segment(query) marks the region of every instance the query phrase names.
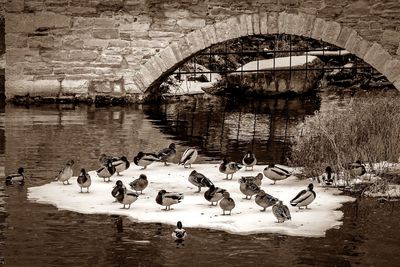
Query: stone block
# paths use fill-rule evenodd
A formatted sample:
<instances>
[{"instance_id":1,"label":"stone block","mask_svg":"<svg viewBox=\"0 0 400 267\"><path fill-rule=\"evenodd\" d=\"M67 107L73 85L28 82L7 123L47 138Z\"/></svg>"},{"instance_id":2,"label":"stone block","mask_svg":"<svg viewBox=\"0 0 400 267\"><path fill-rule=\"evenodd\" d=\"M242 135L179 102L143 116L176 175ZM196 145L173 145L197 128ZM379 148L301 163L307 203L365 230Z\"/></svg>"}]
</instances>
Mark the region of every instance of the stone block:
<instances>
[{"instance_id":1,"label":"stone block","mask_svg":"<svg viewBox=\"0 0 400 267\"><path fill-rule=\"evenodd\" d=\"M393 83L393 84L398 91L400 91L400 80L395 80L397 81Z\"/></svg>"},{"instance_id":2,"label":"stone block","mask_svg":"<svg viewBox=\"0 0 400 267\"><path fill-rule=\"evenodd\" d=\"M62 42L62 47L66 49L80 49L84 47L84 42L83 38L81 38L77 36L68 36L64 38Z\"/></svg>"},{"instance_id":3,"label":"stone block","mask_svg":"<svg viewBox=\"0 0 400 267\"><path fill-rule=\"evenodd\" d=\"M143 79L143 85L145 86L145 90L149 89L147 88L159 77L154 77L150 70L148 70L143 64L140 68L140 74L142 75Z\"/></svg>"},{"instance_id":4,"label":"stone block","mask_svg":"<svg viewBox=\"0 0 400 267\"><path fill-rule=\"evenodd\" d=\"M167 47L159 53L160 60L161 60L166 67L166 69L169 69L176 65L180 60L177 59L173 50L171 47Z\"/></svg>"},{"instance_id":5,"label":"stone block","mask_svg":"<svg viewBox=\"0 0 400 267\"><path fill-rule=\"evenodd\" d=\"M7 66L10 66L16 63L25 62L25 57L39 57L39 50L35 50L26 48L7 48L6 53L6 60Z\"/></svg>"},{"instance_id":6,"label":"stone block","mask_svg":"<svg viewBox=\"0 0 400 267\"><path fill-rule=\"evenodd\" d=\"M259 20L260 26L260 33L264 35L267 35L268 33L268 13L263 13L265 12L261 13L259 19L260 17L260 22Z\"/></svg>"},{"instance_id":7,"label":"stone block","mask_svg":"<svg viewBox=\"0 0 400 267\"><path fill-rule=\"evenodd\" d=\"M110 55L102 54L99 62L109 64L115 64L119 65L120 64L122 60L122 56L120 55Z\"/></svg>"},{"instance_id":8,"label":"stone block","mask_svg":"<svg viewBox=\"0 0 400 267\"><path fill-rule=\"evenodd\" d=\"M247 34L250 35L254 35L253 22L253 16L251 15L244 15L246 19Z\"/></svg>"},{"instance_id":9,"label":"stone block","mask_svg":"<svg viewBox=\"0 0 400 267\"><path fill-rule=\"evenodd\" d=\"M288 34L297 35L301 35L303 26L305 21L304 22L304 17L302 17L297 14L288 14L287 18L286 32Z\"/></svg>"},{"instance_id":10,"label":"stone block","mask_svg":"<svg viewBox=\"0 0 400 267\"><path fill-rule=\"evenodd\" d=\"M84 29L93 28L94 22L94 18L86 17L74 17L73 20L72 27L75 28L82 28Z\"/></svg>"},{"instance_id":11,"label":"stone block","mask_svg":"<svg viewBox=\"0 0 400 267\"><path fill-rule=\"evenodd\" d=\"M115 21L117 21L113 18L94 18L93 24L93 28L100 29L115 28Z\"/></svg>"},{"instance_id":12,"label":"stone block","mask_svg":"<svg viewBox=\"0 0 400 267\"><path fill-rule=\"evenodd\" d=\"M316 18L314 15L304 14L306 13L301 13L298 15L302 18L299 20L303 22L301 30L300 35L306 37L311 37L313 31Z\"/></svg>"},{"instance_id":13,"label":"stone block","mask_svg":"<svg viewBox=\"0 0 400 267\"><path fill-rule=\"evenodd\" d=\"M151 38L181 38L185 35L184 34L180 32L162 31L157 31L152 30L148 31L148 36ZM137 38L139 37L134 34L133 35Z\"/></svg>"},{"instance_id":14,"label":"stone block","mask_svg":"<svg viewBox=\"0 0 400 267\"><path fill-rule=\"evenodd\" d=\"M65 79L61 82L62 94L72 95L79 94L87 94L88 92L89 85L89 81L85 80L77 80Z\"/></svg>"},{"instance_id":15,"label":"stone block","mask_svg":"<svg viewBox=\"0 0 400 267\"><path fill-rule=\"evenodd\" d=\"M69 51L67 50L60 50L56 51L51 50L47 51L44 51L40 53L40 55L44 61L50 61L52 62L57 61L68 61L69 55Z\"/></svg>"},{"instance_id":16,"label":"stone block","mask_svg":"<svg viewBox=\"0 0 400 267\"><path fill-rule=\"evenodd\" d=\"M321 40L322 38L325 25L325 20L318 18L317 17L314 23L314 27L311 36L311 38L318 40Z\"/></svg>"},{"instance_id":17,"label":"stone block","mask_svg":"<svg viewBox=\"0 0 400 267\"><path fill-rule=\"evenodd\" d=\"M26 35L10 33L5 36L5 41L6 47L21 48L26 48L28 44L27 39L28 39Z\"/></svg>"},{"instance_id":18,"label":"stone block","mask_svg":"<svg viewBox=\"0 0 400 267\"><path fill-rule=\"evenodd\" d=\"M164 73L163 72L162 70L155 61L151 59L149 59L144 65L152 74L153 76L151 77L156 77L153 82Z\"/></svg>"},{"instance_id":19,"label":"stone block","mask_svg":"<svg viewBox=\"0 0 400 267\"><path fill-rule=\"evenodd\" d=\"M6 12L23 12L24 8L24 1L26 0L7 0L5 4L5 8Z\"/></svg>"},{"instance_id":20,"label":"stone block","mask_svg":"<svg viewBox=\"0 0 400 267\"><path fill-rule=\"evenodd\" d=\"M217 36L215 28L216 27L212 24L213 25L208 25L205 27L201 29L203 35L206 34L208 41L212 45L217 43Z\"/></svg>"},{"instance_id":21,"label":"stone block","mask_svg":"<svg viewBox=\"0 0 400 267\"><path fill-rule=\"evenodd\" d=\"M36 29L34 23L34 15L32 14L19 14L7 13L5 17L5 31L7 34L10 33L30 33L35 31Z\"/></svg>"},{"instance_id":22,"label":"stone block","mask_svg":"<svg viewBox=\"0 0 400 267\"><path fill-rule=\"evenodd\" d=\"M192 55L190 44L188 43L186 38L180 39L177 43L178 48L181 55L182 55L183 59L185 59L190 56Z\"/></svg>"},{"instance_id":23,"label":"stone block","mask_svg":"<svg viewBox=\"0 0 400 267\"><path fill-rule=\"evenodd\" d=\"M388 80L393 83L396 79L398 77L400 77L400 60L395 59L391 59L386 61L383 67L383 73L381 74L385 75Z\"/></svg>"},{"instance_id":24,"label":"stone block","mask_svg":"<svg viewBox=\"0 0 400 267\"><path fill-rule=\"evenodd\" d=\"M98 52L94 51L78 50L71 50L69 56L69 60L74 61L93 61L97 59L99 55Z\"/></svg>"},{"instance_id":25,"label":"stone block","mask_svg":"<svg viewBox=\"0 0 400 267\"><path fill-rule=\"evenodd\" d=\"M247 36L249 35L247 25L247 15L241 15L238 17L239 23L239 28L237 29L240 33L240 36Z\"/></svg>"},{"instance_id":26,"label":"stone block","mask_svg":"<svg viewBox=\"0 0 400 267\"><path fill-rule=\"evenodd\" d=\"M229 34L230 28L229 30L229 25L227 25L225 21L220 21L215 24L215 28L217 35L217 42L220 43L228 40L231 39Z\"/></svg>"},{"instance_id":27,"label":"stone block","mask_svg":"<svg viewBox=\"0 0 400 267\"><path fill-rule=\"evenodd\" d=\"M351 53L355 54L357 56L362 59L363 59L370 46L370 43L362 38L356 31L353 31L350 35L345 45L345 49Z\"/></svg>"},{"instance_id":28,"label":"stone block","mask_svg":"<svg viewBox=\"0 0 400 267\"><path fill-rule=\"evenodd\" d=\"M337 39L334 43L336 45L342 48L345 48L345 46L350 36L354 31L354 30L346 26L341 28L341 31Z\"/></svg>"},{"instance_id":29,"label":"stone block","mask_svg":"<svg viewBox=\"0 0 400 267\"><path fill-rule=\"evenodd\" d=\"M322 36L322 40L329 43L335 44L340 34L341 30L341 26L339 23L332 21L328 21L330 22L326 22Z\"/></svg>"},{"instance_id":30,"label":"stone block","mask_svg":"<svg viewBox=\"0 0 400 267\"><path fill-rule=\"evenodd\" d=\"M92 34L93 38L104 39L118 39L119 37L119 33L118 29L93 29Z\"/></svg>"},{"instance_id":31,"label":"stone block","mask_svg":"<svg viewBox=\"0 0 400 267\"><path fill-rule=\"evenodd\" d=\"M369 49L365 55L363 59L366 62L372 66L380 72L383 73L384 69L384 64L385 66L386 61L390 60L391 58L390 54L379 44L375 42Z\"/></svg>"},{"instance_id":32,"label":"stone block","mask_svg":"<svg viewBox=\"0 0 400 267\"><path fill-rule=\"evenodd\" d=\"M258 13L254 13L256 14L252 14L253 30L253 31L255 35L259 35L261 34L260 21L260 17Z\"/></svg>"},{"instance_id":33,"label":"stone block","mask_svg":"<svg viewBox=\"0 0 400 267\"><path fill-rule=\"evenodd\" d=\"M275 34L279 33L279 13L275 12L270 12L272 13L268 13L268 30L267 28L268 34Z\"/></svg>"},{"instance_id":34,"label":"stone block","mask_svg":"<svg viewBox=\"0 0 400 267\"><path fill-rule=\"evenodd\" d=\"M86 39L85 38L83 47L86 49L93 50L102 50L108 46L109 42L108 40L98 39Z\"/></svg>"},{"instance_id":35,"label":"stone block","mask_svg":"<svg viewBox=\"0 0 400 267\"><path fill-rule=\"evenodd\" d=\"M200 30L195 30L197 31L190 32L185 38L187 39L187 43L190 45L190 50L192 53L193 54L205 49L206 47L202 37L201 31Z\"/></svg>"},{"instance_id":36,"label":"stone block","mask_svg":"<svg viewBox=\"0 0 400 267\"><path fill-rule=\"evenodd\" d=\"M278 32L281 34L283 34L287 32L288 20L289 14L285 12L281 12L280 14L279 12L278 23Z\"/></svg>"},{"instance_id":37,"label":"stone block","mask_svg":"<svg viewBox=\"0 0 400 267\"><path fill-rule=\"evenodd\" d=\"M122 48L129 47L131 46L131 42L122 40L112 40L108 42L108 46L106 47L117 47Z\"/></svg>"},{"instance_id":38,"label":"stone block","mask_svg":"<svg viewBox=\"0 0 400 267\"><path fill-rule=\"evenodd\" d=\"M141 91L141 92L145 92L147 88L144 84L143 79L143 75L138 71L139 72L135 72L132 76L132 80L135 84L137 89Z\"/></svg>"},{"instance_id":39,"label":"stone block","mask_svg":"<svg viewBox=\"0 0 400 267\"><path fill-rule=\"evenodd\" d=\"M230 39L235 39L241 37L240 33L237 29L240 27L239 22L240 21L236 18L238 17L231 17L225 21L226 23L227 29L226 27L227 33L227 38Z\"/></svg>"},{"instance_id":40,"label":"stone block","mask_svg":"<svg viewBox=\"0 0 400 267\"><path fill-rule=\"evenodd\" d=\"M164 73L169 70L168 66L167 65L163 59L162 60L159 54L158 54L154 56L153 55L152 59L154 62L154 64L157 64L159 69ZM171 67L174 65L172 64L170 67Z\"/></svg>"},{"instance_id":41,"label":"stone block","mask_svg":"<svg viewBox=\"0 0 400 267\"><path fill-rule=\"evenodd\" d=\"M60 86L59 82L56 79L52 80L36 80L34 81L21 79L19 80L6 80L6 89L7 87L6 93L7 97L11 97L17 95L25 95L29 94L32 97L38 96L47 97L56 97L58 94Z\"/></svg>"},{"instance_id":42,"label":"stone block","mask_svg":"<svg viewBox=\"0 0 400 267\"><path fill-rule=\"evenodd\" d=\"M53 48L54 46L54 37L52 36L33 36L28 38L28 44L29 48Z\"/></svg>"},{"instance_id":43,"label":"stone block","mask_svg":"<svg viewBox=\"0 0 400 267\"><path fill-rule=\"evenodd\" d=\"M382 38L380 43L384 46L389 46L395 48L393 49L398 48L398 47L400 40L400 32L395 31L391 30L385 30L382 35Z\"/></svg>"},{"instance_id":44,"label":"stone block","mask_svg":"<svg viewBox=\"0 0 400 267\"><path fill-rule=\"evenodd\" d=\"M55 28L70 27L71 18L69 16L58 14L51 12L39 12L35 14L34 19L34 26L36 29L45 27L50 28Z\"/></svg>"},{"instance_id":45,"label":"stone block","mask_svg":"<svg viewBox=\"0 0 400 267\"><path fill-rule=\"evenodd\" d=\"M185 19L181 19L177 20L177 23L182 29L189 30L199 29L205 26L206 24L206 23L205 19L197 18L183 18Z\"/></svg>"},{"instance_id":46,"label":"stone block","mask_svg":"<svg viewBox=\"0 0 400 267\"><path fill-rule=\"evenodd\" d=\"M165 10L164 13L165 17L175 19L179 19L186 18L190 15L188 10L186 9L173 9L169 10Z\"/></svg>"}]
</instances>

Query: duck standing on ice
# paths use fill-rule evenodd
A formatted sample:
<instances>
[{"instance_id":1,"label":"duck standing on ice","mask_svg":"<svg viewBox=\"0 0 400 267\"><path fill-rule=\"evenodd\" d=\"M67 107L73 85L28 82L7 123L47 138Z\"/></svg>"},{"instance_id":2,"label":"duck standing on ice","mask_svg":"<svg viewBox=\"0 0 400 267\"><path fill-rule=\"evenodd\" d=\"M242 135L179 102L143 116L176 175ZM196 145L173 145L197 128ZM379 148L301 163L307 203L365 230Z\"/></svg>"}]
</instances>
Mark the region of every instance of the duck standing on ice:
<instances>
[{"instance_id":1,"label":"duck standing on ice","mask_svg":"<svg viewBox=\"0 0 400 267\"><path fill-rule=\"evenodd\" d=\"M260 187L262 183L263 175L262 173L258 173L256 176L243 176L242 175L241 180L244 181L256 184L259 188ZM240 183L240 180L239 181Z\"/></svg>"},{"instance_id":2,"label":"duck standing on ice","mask_svg":"<svg viewBox=\"0 0 400 267\"><path fill-rule=\"evenodd\" d=\"M274 216L277 218L278 222L278 223L282 223L287 220L291 220L291 217L290 212L287 206L282 203L282 201L278 201L278 203L273 206L272 209Z\"/></svg>"},{"instance_id":3,"label":"duck standing on ice","mask_svg":"<svg viewBox=\"0 0 400 267\"><path fill-rule=\"evenodd\" d=\"M308 186L307 190L303 190L300 192L299 192L297 196L290 201L290 204L295 207L297 207L300 209L305 206L307 210L307 206L313 202L316 197L316 193L313 190L313 185L311 182Z\"/></svg>"},{"instance_id":4,"label":"duck standing on ice","mask_svg":"<svg viewBox=\"0 0 400 267\"><path fill-rule=\"evenodd\" d=\"M231 215L231 210L235 208L235 202L230 196L229 192L225 191L223 194L223 197L219 203L220 206L223 211L223 214L221 214L226 216L225 211L229 211L229 214L226 214L229 215Z\"/></svg>"},{"instance_id":5,"label":"duck standing on ice","mask_svg":"<svg viewBox=\"0 0 400 267\"><path fill-rule=\"evenodd\" d=\"M229 174L231 175L231 179L229 180L232 180L233 176L234 172L235 173L243 167L239 164L235 162L228 162L226 158L224 158L222 163L220 164L219 169L220 172L226 174L226 176L225 180L228 180L228 176Z\"/></svg>"},{"instance_id":6,"label":"duck standing on ice","mask_svg":"<svg viewBox=\"0 0 400 267\"><path fill-rule=\"evenodd\" d=\"M278 202L278 199L268 194L263 190L259 190L255 198L255 203L263 208L264 209L260 211L266 211L266 208L272 206Z\"/></svg>"},{"instance_id":7,"label":"duck standing on ice","mask_svg":"<svg viewBox=\"0 0 400 267\"><path fill-rule=\"evenodd\" d=\"M197 149L193 148L187 148L182 155L182 156L178 164L179 165L181 165L181 163L184 167L185 169L187 166L188 165L190 169L191 168L191 164L197 159L198 153Z\"/></svg>"},{"instance_id":8,"label":"duck standing on ice","mask_svg":"<svg viewBox=\"0 0 400 267\"><path fill-rule=\"evenodd\" d=\"M126 170L130 167L130 163L125 156L122 156L122 157L118 159L113 161L112 164L114 167L117 173L117 176L121 176L120 173L121 172Z\"/></svg>"},{"instance_id":9,"label":"duck standing on ice","mask_svg":"<svg viewBox=\"0 0 400 267\"><path fill-rule=\"evenodd\" d=\"M160 161L164 162L164 165L167 166L168 164L167 162L172 160L175 157L176 153L176 147L174 143L171 143L168 148L165 148L161 150L157 153L157 157L158 157Z\"/></svg>"},{"instance_id":10,"label":"duck standing on ice","mask_svg":"<svg viewBox=\"0 0 400 267\"><path fill-rule=\"evenodd\" d=\"M133 161L135 165L143 167L142 168L141 170L143 170L147 168L147 166L157 161L161 161L160 160L156 154L152 153L145 153L141 151L139 152L138 152L137 156L134 157Z\"/></svg>"},{"instance_id":11,"label":"duck standing on ice","mask_svg":"<svg viewBox=\"0 0 400 267\"><path fill-rule=\"evenodd\" d=\"M224 197L223 195L226 190L218 187L216 187L213 185L204 193L204 197L207 201L211 202L211 206L214 206L213 203L216 202L215 206L217 205L219 200L220 200Z\"/></svg>"},{"instance_id":12,"label":"duck standing on ice","mask_svg":"<svg viewBox=\"0 0 400 267\"><path fill-rule=\"evenodd\" d=\"M82 194L82 188L86 188L87 189L87 193L89 193L89 188L91 185L91 179L90 175L86 172L84 168L83 169L82 167L81 172L77 179L77 182L81 189L80 193L81 192Z\"/></svg>"},{"instance_id":13,"label":"duck standing on ice","mask_svg":"<svg viewBox=\"0 0 400 267\"><path fill-rule=\"evenodd\" d=\"M62 170L59 173L56 178L56 181L61 181L65 186L65 182L67 182L67 184L69 184L69 180L73 175L73 170L72 168L74 164L74 161L72 160L68 160L66 164Z\"/></svg>"},{"instance_id":14,"label":"duck standing on ice","mask_svg":"<svg viewBox=\"0 0 400 267\"><path fill-rule=\"evenodd\" d=\"M116 171L115 167L113 165L111 160L110 160L106 162L108 163L107 164L99 168L96 172L99 177L104 179L104 181L105 183L107 178L108 179L107 183L108 182L112 181L110 179L111 177Z\"/></svg>"},{"instance_id":15,"label":"duck standing on ice","mask_svg":"<svg viewBox=\"0 0 400 267\"><path fill-rule=\"evenodd\" d=\"M260 188L254 183L250 180L246 180L243 176L240 180L239 178L240 187L240 191L245 195L245 199L251 200L251 198L253 195L257 194L260 190ZM249 196L250 198L248 198Z\"/></svg>"},{"instance_id":16,"label":"duck standing on ice","mask_svg":"<svg viewBox=\"0 0 400 267\"><path fill-rule=\"evenodd\" d=\"M272 163L265 168L263 172L265 176L269 179L273 180L275 185L277 180L283 180L291 176L291 172L282 167L275 166L275 165L276 164Z\"/></svg>"},{"instance_id":17,"label":"duck standing on ice","mask_svg":"<svg viewBox=\"0 0 400 267\"><path fill-rule=\"evenodd\" d=\"M119 186L115 197L119 203L123 204L122 210L123 209L125 209L125 206L128 205L128 208L126 209L130 209L131 204L137 200L139 196L137 193L130 191L129 191L124 187L126 186Z\"/></svg>"},{"instance_id":18,"label":"duck standing on ice","mask_svg":"<svg viewBox=\"0 0 400 267\"><path fill-rule=\"evenodd\" d=\"M139 178L136 179L130 183L129 184L131 188L137 192L140 191L140 194L143 194L142 190L143 191L148 185L148 183L147 176L143 174L140 174Z\"/></svg>"},{"instance_id":19,"label":"duck standing on ice","mask_svg":"<svg viewBox=\"0 0 400 267\"><path fill-rule=\"evenodd\" d=\"M202 174L197 172L196 170L193 170L190 174L188 178L188 181L194 185L198 187L198 191L195 192L198 193L201 191L201 187L211 187L213 184L209 179Z\"/></svg>"},{"instance_id":20,"label":"duck standing on ice","mask_svg":"<svg viewBox=\"0 0 400 267\"><path fill-rule=\"evenodd\" d=\"M165 210L169 210L171 209L170 206L174 204L180 203L183 198L184 198L183 194L179 193L174 193L168 192L165 190L160 190L156 198L156 203L158 204L166 207Z\"/></svg>"},{"instance_id":21,"label":"duck standing on ice","mask_svg":"<svg viewBox=\"0 0 400 267\"><path fill-rule=\"evenodd\" d=\"M250 151L248 151L245 155L242 160L242 162L245 167L245 171L247 171L248 168L251 168L252 171L255 164L256 166L257 160L254 154Z\"/></svg>"}]
</instances>

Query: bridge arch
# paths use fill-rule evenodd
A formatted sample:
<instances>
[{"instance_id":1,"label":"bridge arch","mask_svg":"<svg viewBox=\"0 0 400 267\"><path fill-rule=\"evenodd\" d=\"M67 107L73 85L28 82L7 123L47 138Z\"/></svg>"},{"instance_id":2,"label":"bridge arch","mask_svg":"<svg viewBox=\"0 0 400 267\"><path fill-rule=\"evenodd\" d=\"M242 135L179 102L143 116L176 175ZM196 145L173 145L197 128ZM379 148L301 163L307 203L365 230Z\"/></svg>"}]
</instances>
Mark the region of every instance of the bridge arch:
<instances>
[{"instance_id":1,"label":"bridge arch","mask_svg":"<svg viewBox=\"0 0 400 267\"><path fill-rule=\"evenodd\" d=\"M380 44L376 42L371 42L365 39L354 29L342 25L337 22L322 19L315 16L303 13L294 14L285 12L271 12L267 13L262 13L248 14L232 17L214 24L207 25L200 29L190 32L183 38L176 42L171 42L168 46L152 57L144 64L134 76L133 79L139 90L145 93L150 93L148 89L154 87L160 80L169 75L176 69L178 65L185 61L193 55L213 45L233 39L254 35L283 34L295 35L314 39L335 45L348 51L366 62L382 74L400 91L400 61L393 56Z\"/></svg>"}]
</instances>

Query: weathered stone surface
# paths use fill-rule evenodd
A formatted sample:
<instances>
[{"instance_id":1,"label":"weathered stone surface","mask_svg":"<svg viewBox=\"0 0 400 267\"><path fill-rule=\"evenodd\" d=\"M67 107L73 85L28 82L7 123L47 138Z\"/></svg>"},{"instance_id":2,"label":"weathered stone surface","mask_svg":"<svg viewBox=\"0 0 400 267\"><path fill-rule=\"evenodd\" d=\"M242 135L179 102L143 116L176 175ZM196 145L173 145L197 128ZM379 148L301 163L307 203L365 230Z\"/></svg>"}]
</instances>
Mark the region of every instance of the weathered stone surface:
<instances>
[{"instance_id":1,"label":"weathered stone surface","mask_svg":"<svg viewBox=\"0 0 400 267\"><path fill-rule=\"evenodd\" d=\"M6 16L5 25L5 29L6 33L28 33L33 32L36 28L35 29L34 19L34 15L32 14L21 14L8 13Z\"/></svg>"},{"instance_id":2,"label":"weathered stone surface","mask_svg":"<svg viewBox=\"0 0 400 267\"><path fill-rule=\"evenodd\" d=\"M45 27L51 28L56 27L54 28L63 27L69 27L70 25L71 18L69 16L58 14L51 12L40 12L35 14L34 19L34 25L35 29Z\"/></svg>"},{"instance_id":3,"label":"weathered stone surface","mask_svg":"<svg viewBox=\"0 0 400 267\"><path fill-rule=\"evenodd\" d=\"M342 27L338 38L337 39L334 43L336 45L340 47L344 48L350 36L353 32L354 30L350 28L346 27Z\"/></svg>"},{"instance_id":4,"label":"weathered stone surface","mask_svg":"<svg viewBox=\"0 0 400 267\"><path fill-rule=\"evenodd\" d=\"M279 32L279 25L278 21L279 17L279 13L272 12L268 14L268 28L267 30L268 34L275 34Z\"/></svg>"},{"instance_id":5,"label":"weathered stone surface","mask_svg":"<svg viewBox=\"0 0 400 267\"><path fill-rule=\"evenodd\" d=\"M260 21L260 17L258 13L254 14L252 14L253 30L254 34L257 35L261 34Z\"/></svg>"},{"instance_id":6,"label":"weathered stone surface","mask_svg":"<svg viewBox=\"0 0 400 267\"><path fill-rule=\"evenodd\" d=\"M89 51L75 50L71 50L69 55L69 59L72 61L93 61L97 59L99 55L98 52L94 51Z\"/></svg>"},{"instance_id":7,"label":"weathered stone surface","mask_svg":"<svg viewBox=\"0 0 400 267\"><path fill-rule=\"evenodd\" d=\"M314 27L314 25L316 18L315 16L303 13L301 13L298 15L302 18L298 21L301 22L302 20L302 28L299 35L307 37L311 37Z\"/></svg>"},{"instance_id":8,"label":"weathered stone surface","mask_svg":"<svg viewBox=\"0 0 400 267\"><path fill-rule=\"evenodd\" d=\"M341 31L341 27L339 23L331 21L326 23L325 22L325 26L323 30L324 30L322 34L322 40L323 40L330 43L335 43L339 36Z\"/></svg>"},{"instance_id":9,"label":"weathered stone surface","mask_svg":"<svg viewBox=\"0 0 400 267\"><path fill-rule=\"evenodd\" d=\"M5 8L7 12L22 12L24 9L24 0L8 0L5 5Z\"/></svg>"},{"instance_id":10,"label":"weathered stone surface","mask_svg":"<svg viewBox=\"0 0 400 267\"><path fill-rule=\"evenodd\" d=\"M397 77L400 76L400 60L392 59L386 61L383 67L383 72L387 78L390 82L394 82Z\"/></svg>"},{"instance_id":11,"label":"weathered stone surface","mask_svg":"<svg viewBox=\"0 0 400 267\"><path fill-rule=\"evenodd\" d=\"M184 18L186 19L181 19L177 21L177 24L183 29L191 30L195 29L199 29L205 26L205 19L193 18Z\"/></svg>"},{"instance_id":12,"label":"weathered stone surface","mask_svg":"<svg viewBox=\"0 0 400 267\"><path fill-rule=\"evenodd\" d=\"M28 38L28 44L29 48L53 48L54 46L54 37L50 36L34 36Z\"/></svg>"},{"instance_id":13,"label":"weathered stone surface","mask_svg":"<svg viewBox=\"0 0 400 267\"><path fill-rule=\"evenodd\" d=\"M116 22L115 18L94 18L93 27L94 28L104 29L109 28L115 28L115 24Z\"/></svg>"},{"instance_id":14,"label":"weathered stone surface","mask_svg":"<svg viewBox=\"0 0 400 267\"><path fill-rule=\"evenodd\" d=\"M345 45L345 49L350 52L356 55L360 58L364 58L365 55L371 45L368 41L364 40L360 35L358 35L356 31L353 31L350 35L348 40Z\"/></svg>"},{"instance_id":15,"label":"weathered stone surface","mask_svg":"<svg viewBox=\"0 0 400 267\"><path fill-rule=\"evenodd\" d=\"M283 34L287 32L287 27L289 23L288 20L289 14L285 12L281 12L280 14L279 12L278 23L278 32L281 34Z\"/></svg>"},{"instance_id":16,"label":"weathered stone surface","mask_svg":"<svg viewBox=\"0 0 400 267\"><path fill-rule=\"evenodd\" d=\"M321 40L323 35L325 24L325 20L318 18L317 17L314 23L314 27L312 32L311 37L317 40Z\"/></svg>"},{"instance_id":17,"label":"weathered stone surface","mask_svg":"<svg viewBox=\"0 0 400 267\"><path fill-rule=\"evenodd\" d=\"M268 34L268 13L261 13L260 16L260 28L261 34Z\"/></svg>"},{"instance_id":18,"label":"weathered stone surface","mask_svg":"<svg viewBox=\"0 0 400 267\"><path fill-rule=\"evenodd\" d=\"M384 66L387 61L391 59L391 57L389 53L379 44L375 42L369 49L365 55L363 59L369 64L379 71L382 72L384 71Z\"/></svg>"},{"instance_id":19,"label":"weathered stone surface","mask_svg":"<svg viewBox=\"0 0 400 267\"><path fill-rule=\"evenodd\" d=\"M64 79L61 83L61 95L71 95L82 94L86 94L88 93L89 81L85 80L76 80Z\"/></svg>"},{"instance_id":20,"label":"weathered stone surface","mask_svg":"<svg viewBox=\"0 0 400 267\"><path fill-rule=\"evenodd\" d=\"M118 29L94 29L92 32L92 34L93 38L104 39L115 39L119 38L119 33Z\"/></svg>"},{"instance_id":21,"label":"weathered stone surface","mask_svg":"<svg viewBox=\"0 0 400 267\"><path fill-rule=\"evenodd\" d=\"M28 37L25 35L20 34L16 34L10 33L11 34L7 34L7 38L5 39L6 47L20 48L24 48L27 47L28 42L27 41Z\"/></svg>"},{"instance_id":22,"label":"weathered stone surface","mask_svg":"<svg viewBox=\"0 0 400 267\"><path fill-rule=\"evenodd\" d=\"M83 39L76 36L68 36L64 38L62 42L62 47L65 49L82 49L84 46L84 41Z\"/></svg>"}]
</instances>

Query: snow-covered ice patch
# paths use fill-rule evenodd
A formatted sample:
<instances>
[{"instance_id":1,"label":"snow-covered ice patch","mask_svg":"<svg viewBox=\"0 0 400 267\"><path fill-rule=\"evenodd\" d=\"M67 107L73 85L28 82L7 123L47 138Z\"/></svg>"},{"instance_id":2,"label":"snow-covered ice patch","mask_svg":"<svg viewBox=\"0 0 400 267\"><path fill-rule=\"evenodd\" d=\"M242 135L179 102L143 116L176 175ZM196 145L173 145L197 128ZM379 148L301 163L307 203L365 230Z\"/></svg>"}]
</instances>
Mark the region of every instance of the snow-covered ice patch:
<instances>
[{"instance_id":1,"label":"snow-covered ice patch","mask_svg":"<svg viewBox=\"0 0 400 267\"><path fill-rule=\"evenodd\" d=\"M300 180L293 176L283 181L278 181L276 185L272 185L272 181L264 177L261 188L273 196L280 199L289 207L293 220L278 224L270 208L265 212L260 212L261 208L255 202L254 197L250 200L243 199L244 195L240 192L238 180L241 176L255 175L263 170L266 166L256 165L253 172L241 170L234 175L233 180L223 180L226 176L218 171L219 164L194 164L191 170L175 165L163 166L163 164L156 163L143 170L134 165L124 172L122 177L112 176L112 182L107 183L97 176L95 171L91 171L92 185L89 193L79 193L80 189L76 182L76 177L70 179L71 185L64 185L58 181L28 189L28 199L35 202L55 205L60 209L89 214L106 214L125 215L135 221L147 223L156 222L176 225L176 221L181 221L185 227L195 227L222 230L237 234L266 233L277 233L298 236L324 236L327 229L341 226L343 214L339 209L344 202L353 201L351 197L339 195L340 191L334 188L314 187L317 197L307 210L299 210L289 205L289 201L296 196L298 192L306 188L310 181ZM236 203L231 216L223 216L221 208L217 206L211 207L209 202L204 198L205 187L200 193L196 193L197 188L187 181L190 173L194 169L210 178L216 186L228 190ZM122 204L114 202L111 191L117 180L122 180L126 186L142 173L146 174L150 184L133 204L130 209L121 209ZM172 211L166 211L155 202L156 194L162 189L172 192L184 193L185 197L181 203L172 206Z\"/></svg>"}]
</instances>

